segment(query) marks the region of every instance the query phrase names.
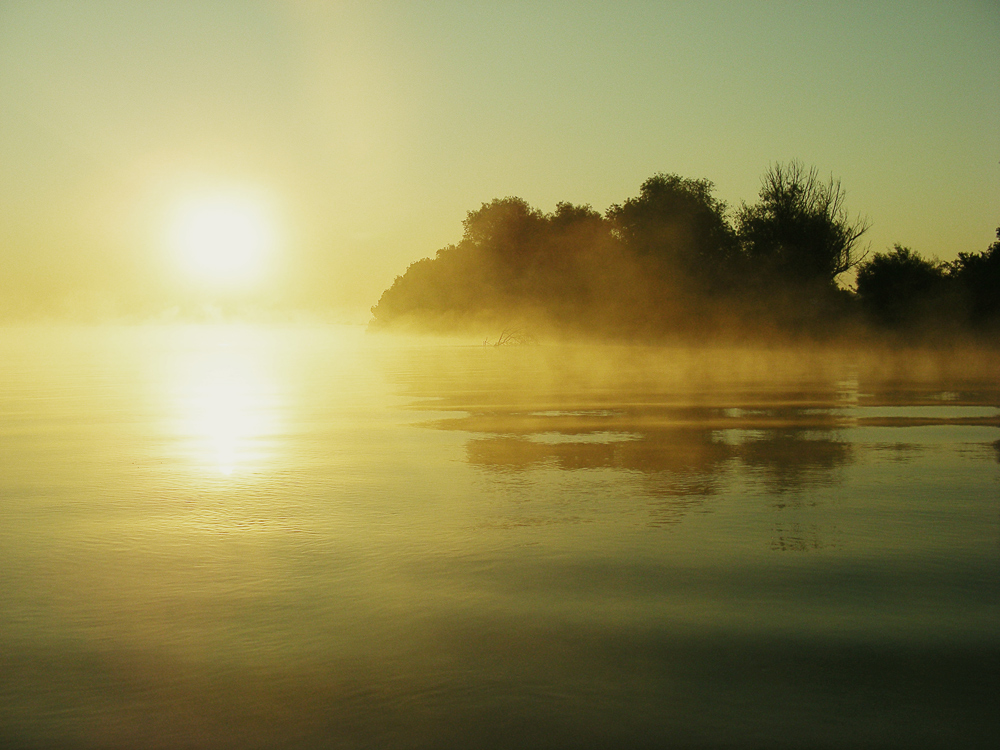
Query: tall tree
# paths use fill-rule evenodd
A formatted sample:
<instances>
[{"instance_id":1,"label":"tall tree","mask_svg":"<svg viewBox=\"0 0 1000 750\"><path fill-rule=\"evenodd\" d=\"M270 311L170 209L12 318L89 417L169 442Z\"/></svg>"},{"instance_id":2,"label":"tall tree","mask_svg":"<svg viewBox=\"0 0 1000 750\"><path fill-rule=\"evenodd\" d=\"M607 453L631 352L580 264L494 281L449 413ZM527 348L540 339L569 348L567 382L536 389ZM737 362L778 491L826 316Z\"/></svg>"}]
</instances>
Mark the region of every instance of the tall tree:
<instances>
[{"instance_id":1,"label":"tall tree","mask_svg":"<svg viewBox=\"0 0 1000 750\"><path fill-rule=\"evenodd\" d=\"M643 183L638 196L608 209L607 216L613 222L616 234L626 247L639 257L648 259L663 273L683 283L696 283L702 291L723 286L738 250L733 231L726 217L727 205L713 196L714 184L708 180L683 178L675 174L658 173Z\"/></svg>"},{"instance_id":2,"label":"tall tree","mask_svg":"<svg viewBox=\"0 0 1000 750\"><path fill-rule=\"evenodd\" d=\"M753 271L771 281L816 286L833 285L839 275L859 264L867 253L859 250L858 242L870 226L866 218L851 219L845 207L845 194L839 180L821 181L815 168L806 170L800 162L793 161L786 165L776 164L764 174L757 204L750 206L744 204L737 216L737 232Z\"/></svg>"}]
</instances>

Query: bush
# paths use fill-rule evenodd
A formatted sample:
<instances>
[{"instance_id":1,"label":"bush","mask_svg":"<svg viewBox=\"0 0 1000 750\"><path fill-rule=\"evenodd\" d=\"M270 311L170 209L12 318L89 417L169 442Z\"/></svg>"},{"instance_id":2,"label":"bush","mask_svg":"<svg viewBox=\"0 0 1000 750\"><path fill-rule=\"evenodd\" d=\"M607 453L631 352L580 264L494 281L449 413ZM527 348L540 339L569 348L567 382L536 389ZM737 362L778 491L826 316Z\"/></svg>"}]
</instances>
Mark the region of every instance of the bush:
<instances>
[{"instance_id":1,"label":"bush","mask_svg":"<svg viewBox=\"0 0 1000 750\"><path fill-rule=\"evenodd\" d=\"M925 325L934 320L940 322L944 309L943 301L949 291L949 279L946 266L926 260L910 249L897 244L891 252L878 253L859 268L857 278L857 293L863 308L875 322L893 327Z\"/></svg>"}]
</instances>

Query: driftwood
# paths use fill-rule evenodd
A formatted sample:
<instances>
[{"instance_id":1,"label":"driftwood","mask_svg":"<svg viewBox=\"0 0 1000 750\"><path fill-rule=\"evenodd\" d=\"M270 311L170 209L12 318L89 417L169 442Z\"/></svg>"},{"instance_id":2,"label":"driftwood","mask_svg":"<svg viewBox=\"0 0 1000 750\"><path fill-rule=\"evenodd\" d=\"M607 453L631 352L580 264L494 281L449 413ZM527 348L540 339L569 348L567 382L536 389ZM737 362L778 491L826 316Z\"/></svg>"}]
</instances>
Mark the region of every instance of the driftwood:
<instances>
[{"instance_id":1,"label":"driftwood","mask_svg":"<svg viewBox=\"0 0 1000 750\"><path fill-rule=\"evenodd\" d=\"M537 343L536 339L523 328L505 328L494 343L490 344L489 339L484 340L484 346L495 346L493 347L516 345L523 345Z\"/></svg>"}]
</instances>

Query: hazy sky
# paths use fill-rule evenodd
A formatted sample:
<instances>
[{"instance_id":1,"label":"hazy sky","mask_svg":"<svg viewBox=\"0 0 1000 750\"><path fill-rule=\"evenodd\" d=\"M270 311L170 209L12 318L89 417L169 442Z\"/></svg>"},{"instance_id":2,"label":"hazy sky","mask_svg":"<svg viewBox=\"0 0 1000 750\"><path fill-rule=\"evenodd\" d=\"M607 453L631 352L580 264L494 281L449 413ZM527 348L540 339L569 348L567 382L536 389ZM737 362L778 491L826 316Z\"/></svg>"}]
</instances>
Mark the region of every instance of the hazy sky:
<instances>
[{"instance_id":1,"label":"hazy sky","mask_svg":"<svg viewBox=\"0 0 1000 750\"><path fill-rule=\"evenodd\" d=\"M239 293L256 304L328 307L362 322L384 288L413 261L459 239L465 213L491 198L515 195L548 212L562 199L604 209L635 194L646 177L661 171L714 180L719 196L733 205L754 199L768 164L796 158L842 180L851 212L869 216L874 251L899 242L944 260L989 246L1000 219L1000 7L996 0L933 2L462 2L135 2L0 0L0 314L24 310L152 310L232 292L187 279L167 241L176 206L200 194L254 193L267 207L278 242L263 280Z\"/></svg>"}]
</instances>

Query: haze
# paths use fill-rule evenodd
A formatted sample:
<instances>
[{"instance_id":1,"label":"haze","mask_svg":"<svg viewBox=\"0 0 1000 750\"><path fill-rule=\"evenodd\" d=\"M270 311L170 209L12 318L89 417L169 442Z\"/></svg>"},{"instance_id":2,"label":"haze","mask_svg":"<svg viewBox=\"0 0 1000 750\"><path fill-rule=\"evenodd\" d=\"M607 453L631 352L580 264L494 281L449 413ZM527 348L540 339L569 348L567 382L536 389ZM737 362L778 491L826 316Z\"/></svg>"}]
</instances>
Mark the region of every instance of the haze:
<instances>
[{"instance_id":1,"label":"haze","mask_svg":"<svg viewBox=\"0 0 1000 750\"><path fill-rule=\"evenodd\" d=\"M731 205L754 200L762 173L775 161L797 159L843 181L851 209L871 218L871 249L881 252L897 242L941 261L984 249L994 238L1000 189L1000 103L996 96L1000 15L994 2L793 3L349 3L5 2L0 5L0 316L6 319L61 318L80 320L169 317L219 305L240 311L316 314L361 323L381 293L410 263L460 239L465 213L494 198L515 195L548 212L560 201L591 205L599 212L636 194L642 181L660 170L715 181L718 197ZM269 223L251 229L229 220L267 262L257 270L227 261L207 276L190 273L171 244L177 206L207 193L229 202L248 191L264 198Z\"/></svg>"},{"instance_id":2,"label":"haze","mask_svg":"<svg viewBox=\"0 0 1000 750\"><path fill-rule=\"evenodd\" d=\"M962 748L1000 748L1000 505L1000 10L995 2L360 2L308 0L0 0L0 748L288 748Z\"/></svg>"}]
</instances>

